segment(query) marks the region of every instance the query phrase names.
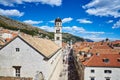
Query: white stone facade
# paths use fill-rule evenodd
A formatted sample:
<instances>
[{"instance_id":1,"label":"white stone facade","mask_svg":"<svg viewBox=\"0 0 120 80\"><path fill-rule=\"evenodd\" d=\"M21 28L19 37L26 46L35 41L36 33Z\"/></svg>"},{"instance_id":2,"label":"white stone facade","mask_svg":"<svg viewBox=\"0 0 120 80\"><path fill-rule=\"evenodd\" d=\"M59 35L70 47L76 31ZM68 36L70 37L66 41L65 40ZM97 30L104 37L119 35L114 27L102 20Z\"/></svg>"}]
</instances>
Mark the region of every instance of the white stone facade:
<instances>
[{"instance_id":1,"label":"white stone facade","mask_svg":"<svg viewBox=\"0 0 120 80\"><path fill-rule=\"evenodd\" d=\"M63 67L62 62L62 51L61 49L48 60L44 60L44 56L43 56L33 48L26 43L18 37L12 41L7 45L0 50L0 76L8 76L15 77L15 68L14 70L13 66L21 66L20 71L20 77L31 77L35 80L38 80L37 74L40 72L42 72L44 79L45 80L55 80L59 79L59 75ZM16 48L19 48L19 51L17 52L16 53Z\"/></svg>"},{"instance_id":2,"label":"white stone facade","mask_svg":"<svg viewBox=\"0 0 120 80\"><path fill-rule=\"evenodd\" d=\"M62 34L55 34L55 43L61 47L62 47ZM59 37L59 40L57 40L57 37Z\"/></svg>"},{"instance_id":3,"label":"white stone facade","mask_svg":"<svg viewBox=\"0 0 120 80\"><path fill-rule=\"evenodd\" d=\"M116 80L120 80L120 73L119 75L120 71L120 68L108 67L85 67L84 72L84 80ZM106 71L107 69L107 73ZM94 78L95 79L93 79L93 78Z\"/></svg>"}]
</instances>

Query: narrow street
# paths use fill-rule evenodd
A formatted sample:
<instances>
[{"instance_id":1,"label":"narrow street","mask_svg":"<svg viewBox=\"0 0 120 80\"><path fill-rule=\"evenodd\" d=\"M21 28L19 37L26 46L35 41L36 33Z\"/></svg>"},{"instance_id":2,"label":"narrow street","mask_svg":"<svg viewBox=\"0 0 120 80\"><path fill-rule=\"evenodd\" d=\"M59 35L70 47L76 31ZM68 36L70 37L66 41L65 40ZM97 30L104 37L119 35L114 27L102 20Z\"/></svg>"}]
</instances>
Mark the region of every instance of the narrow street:
<instances>
[{"instance_id":1,"label":"narrow street","mask_svg":"<svg viewBox=\"0 0 120 80\"><path fill-rule=\"evenodd\" d=\"M72 55L73 53L73 51L71 50L68 56L68 80L79 80L78 74L75 66L74 62L73 58L74 59Z\"/></svg>"},{"instance_id":2,"label":"narrow street","mask_svg":"<svg viewBox=\"0 0 120 80\"><path fill-rule=\"evenodd\" d=\"M66 54L65 60L63 64L63 70L61 74L61 76L59 80L79 80L78 74L75 66L74 62L73 58L74 59L72 55L73 53L72 49L69 49Z\"/></svg>"}]
</instances>

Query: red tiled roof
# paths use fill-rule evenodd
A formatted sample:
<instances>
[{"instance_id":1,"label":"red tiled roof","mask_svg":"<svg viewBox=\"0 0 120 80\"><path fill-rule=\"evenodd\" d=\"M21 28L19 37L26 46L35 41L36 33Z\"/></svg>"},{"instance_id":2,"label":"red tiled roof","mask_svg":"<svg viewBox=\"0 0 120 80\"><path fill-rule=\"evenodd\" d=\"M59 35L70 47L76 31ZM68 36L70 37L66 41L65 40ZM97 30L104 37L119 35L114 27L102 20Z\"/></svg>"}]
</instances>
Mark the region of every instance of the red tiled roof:
<instances>
[{"instance_id":1,"label":"red tiled roof","mask_svg":"<svg viewBox=\"0 0 120 80\"><path fill-rule=\"evenodd\" d=\"M5 44L3 40L3 39L0 38L0 45L4 45Z\"/></svg>"},{"instance_id":2,"label":"red tiled roof","mask_svg":"<svg viewBox=\"0 0 120 80\"><path fill-rule=\"evenodd\" d=\"M117 41L113 41L112 44L116 44L120 43L120 40L115 40Z\"/></svg>"},{"instance_id":3,"label":"red tiled roof","mask_svg":"<svg viewBox=\"0 0 120 80\"><path fill-rule=\"evenodd\" d=\"M93 67L120 67L120 62L116 59L120 59L120 54L102 54L98 55L94 55L89 59L82 63L86 66ZM109 62L103 62L103 59L109 59Z\"/></svg>"},{"instance_id":4,"label":"red tiled roof","mask_svg":"<svg viewBox=\"0 0 120 80\"><path fill-rule=\"evenodd\" d=\"M104 54L118 54L120 52L120 48L119 50L113 49L109 46L107 42L105 42L102 44L101 45L102 42L79 42L78 44L78 42L74 44L74 47L73 47L76 52L83 51L87 53L87 52L95 54L97 53ZM87 51L86 49L87 47Z\"/></svg>"},{"instance_id":5,"label":"red tiled roof","mask_svg":"<svg viewBox=\"0 0 120 80\"><path fill-rule=\"evenodd\" d=\"M94 46L94 49L113 49L107 45L96 45L98 46Z\"/></svg>"},{"instance_id":6,"label":"red tiled roof","mask_svg":"<svg viewBox=\"0 0 120 80\"><path fill-rule=\"evenodd\" d=\"M95 54L97 53L104 54L118 54L120 51L120 50L110 49L92 49L88 52Z\"/></svg>"}]
</instances>

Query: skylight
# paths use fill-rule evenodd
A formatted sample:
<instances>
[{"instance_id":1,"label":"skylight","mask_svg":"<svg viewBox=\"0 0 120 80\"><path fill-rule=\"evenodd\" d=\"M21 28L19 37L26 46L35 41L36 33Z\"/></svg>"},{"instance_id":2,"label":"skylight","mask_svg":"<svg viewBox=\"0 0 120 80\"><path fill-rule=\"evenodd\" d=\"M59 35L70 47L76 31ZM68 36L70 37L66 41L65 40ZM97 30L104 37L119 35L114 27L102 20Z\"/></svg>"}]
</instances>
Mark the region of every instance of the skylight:
<instances>
[{"instance_id":1,"label":"skylight","mask_svg":"<svg viewBox=\"0 0 120 80\"><path fill-rule=\"evenodd\" d=\"M108 58L105 58L104 57L103 62L108 63L109 61L109 59Z\"/></svg>"}]
</instances>

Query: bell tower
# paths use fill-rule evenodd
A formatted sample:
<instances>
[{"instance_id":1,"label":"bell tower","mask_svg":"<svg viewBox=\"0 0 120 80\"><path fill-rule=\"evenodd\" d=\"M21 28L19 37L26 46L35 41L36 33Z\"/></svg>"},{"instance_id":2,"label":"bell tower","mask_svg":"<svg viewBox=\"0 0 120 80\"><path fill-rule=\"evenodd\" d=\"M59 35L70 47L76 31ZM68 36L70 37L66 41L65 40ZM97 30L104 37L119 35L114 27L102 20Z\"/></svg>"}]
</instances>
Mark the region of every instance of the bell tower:
<instances>
[{"instance_id":1,"label":"bell tower","mask_svg":"<svg viewBox=\"0 0 120 80\"><path fill-rule=\"evenodd\" d=\"M62 21L59 17L55 19L55 27L54 38L55 42L58 46L62 47Z\"/></svg>"}]
</instances>

